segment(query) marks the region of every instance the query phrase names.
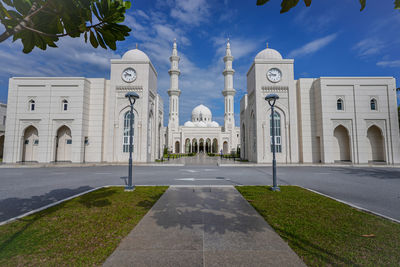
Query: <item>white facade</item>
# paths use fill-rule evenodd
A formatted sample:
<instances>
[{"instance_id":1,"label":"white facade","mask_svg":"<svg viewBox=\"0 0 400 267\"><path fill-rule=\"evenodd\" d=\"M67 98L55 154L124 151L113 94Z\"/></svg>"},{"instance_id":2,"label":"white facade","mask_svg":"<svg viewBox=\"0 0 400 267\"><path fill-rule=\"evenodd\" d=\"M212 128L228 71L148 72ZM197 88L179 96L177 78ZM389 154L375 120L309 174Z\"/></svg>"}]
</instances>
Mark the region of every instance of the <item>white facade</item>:
<instances>
[{"instance_id":1,"label":"white facade","mask_svg":"<svg viewBox=\"0 0 400 267\"><path fill-rule=\"evenodd\" d=\"M349 162L356 164L364 164L376 162L382 162L389 164L400 163L400 144L397 108L395 79L391 77L323 77L312 79L294 79L294 59L283 59L278 51L267 48L257 55L247 74L247 93L241 100L240 106L241 132L241 157L250 161L262 163L268 163L272 161L271 136L272 135L270 106L264 99L267 94L274 93L280 97L275 106L277 162L286 163L326 163Z\"/></svg>"},{"instance_id":2,"label":"white facade","mask_svg":"<svg viewBox=\"0 0 400 267\"><path fill-rule=\"evenodd\" d=\"M237 93L233 87L233 77L234 71L232 67L233 59L231 52L229 40L226 47L226 54L224 58L225 66L223 73L225 82L223 92L225 109L224 126L219 126L218 122L212 121L212 114L210 110L202 104L194 108L192 112L191 121L185 122L183 126L179 126L179 98L181 91L179 88L179 77L180 73L179 66L179 59L176 42L174 42L172 54L170 58L171 64L171 69L169 70L170 78L170 88L168 92L170 100L169 120L167 130L167 138L166 142L168 150L173 153L186 153L199 152L218 153L229 154L238 150L240 137L239 135L240 131L239 127L235 127L234 112L234 95Z\"/></svg>"},{"instance_id":3,"label":"white facade","mask_svg":"<svg viewBox=\"0 0 400 267\"><path fill-rule=\"evenodd\" d=\"M11 163L26 161L39 162L43 163L61 161L78 163L83 162L127 162L129 155L127 147L128 143L129 126L126 122L129 118L129 101L125 97L126 91L134 91L139 94L140 98L134 106L134 142L133 161L138 162L152 161L160 157L163 144L162 132L163 110L163 101L157 93L157 73L147 55L138 49L128 51L121 59L111 60L111 74L110 80L85 78L81 77L73 78L60 77L56 78L43 77L37 78L10 78L9 85L7 123L5 138L5 152L4 162Z\"/></svg>"}]
</instances>

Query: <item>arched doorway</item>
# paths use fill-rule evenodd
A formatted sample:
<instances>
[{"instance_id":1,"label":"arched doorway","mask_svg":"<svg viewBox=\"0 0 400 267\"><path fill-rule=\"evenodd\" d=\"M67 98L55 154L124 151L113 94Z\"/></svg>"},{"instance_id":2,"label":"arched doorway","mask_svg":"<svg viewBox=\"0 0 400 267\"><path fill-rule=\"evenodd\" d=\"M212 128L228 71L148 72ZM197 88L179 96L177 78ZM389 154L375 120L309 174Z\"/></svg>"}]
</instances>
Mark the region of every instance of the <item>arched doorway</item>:
<instances>
[{"instance_id":1,"label":"arched doorway","mask_svg":"<svg viewBox=\"0 0 400 267\"><path fill-rule=\"evenodd\" d=\"M181 142L177 141L175 143L175 153L180 153L180 143Z\"/></svg>"},{"instance_id":2,"label":"arched doorway","mask_svg":"<svg viewBox=\"0 0 400 267\"><path fill-rule=\"evenodd\" d=\"M228 146L228 142L226 141L224 141L223 144L223 154L228 154L229 152Z\"/></svg>"},{"instance_id":3,"label":"arched doorway","mask_svg":"<svg viewBox=\"0 0 400 267\"><path fill-rule=\"evenodd\" d=\"M245 125L243 122L242 126L241 131L242 129L241 134L242 138L241 147L242 145L241 153L241 157L244 159L248 158L246 156L246 140L245 136L246 137Z\"/></svg>"},{"instance_id":4,"label":"arched doorway","mask_svg":"<svg viewBox=\"0 0 400 267\"><path fill-rule=\"evenodd\" d=\"M28 162L37 161L38 159L38 151L39 141L38 130L33 126L29 126L29 127L25 129L24 133L23 146L23 150L22 161L24 162Z\"/></svg>"},{"instance_id":5,"label":"arched doorway","mask_svg":"<svg viewBox=\"0 0 400 267\"><path fill-rule=\"evenodd\" d=\"M1 135L0 138L0 157L2 160L3 156L4 144L4 135Z\"/></svg>"},{"instance_id":6,"label":"arched doorway","mask_svg":"<svg viewBox=\"0 0 400 267\"><path fill-rule=\"evenodd\" d=\"M196 153L198 152L198 148L197 139L193 139L192 142L192 150L195 154Z\"/></svg>"},{"instance_id":7,"label":"arched doorway","mask_svg":"<svg viewBox=\"0 0 400 267\"><path fill-rule=\"evenodd\" d=\"M334 162L335 161L351 161L351 157L350 138L348 132L348 131L344 126L340 125L335 128L334 133L333 155Z\"/></svg>"},{"instance_id":8,"label":"arched doorway","mask_svg":"<svg viewBox=\"0 0 400 267\"><path fill-rule=\"evenodd\" d=\"M185 144L185 153L191 153L191 148L190 139L186 139Z\"/></svg>"},{"instance_id":9,"label":"arched doorway","mask_svg":"<svg viewBox=\"0 0 400 267\"><path fill-rule=\"evenodd\" d=\"M213 140L212 149L212 153L218 153L218 141L215 137Z\"/></svg>"},{"instance_id":10,"label":"arched doorway","mask_svg":"<svg viewBox=\"0 0 400 267\"><path fill-rule=\"evenodd\" d=\"M205 148L207 153L211 153L211 140L212 139L208 138L206 140L206 148Z\"/></svg>"},{"instance_id":11,"label":"arched doorway","mask_svg":"<svg viewBox=\"0 0 400 267\"><path fill-rule=\"evenodd\" d=\"M72 144L72 137L70 128L64 125L65 126L60 127L58 131L57 130L56 143L56 156L55 161L71 161L71 156L72 148L71 150Z\"/></svg>"},{"instance_id":12,"label":"arched doorway","mask_svg":"<svg viewBox=\"0 0 400 267\"><path fill-rule=\"evenodd\" d=\"M202 137L199 141L199 151L200 153L204 152L204 140Z\"/></svg>"},{"instance_id":13,"label":"arched doorway","mask_svg":"<svg viewBox=\"0 0 400 267\"><path fill-rule=\"evenodd\" d=\"M385 152L384 145L384 139L381 131L378 127L374 125L369 128L367 132L367 137L369 141L368 152L368 161L381 161L381 162L385 161L385 155L384 157Z\"/></svg>"}]
</instances>

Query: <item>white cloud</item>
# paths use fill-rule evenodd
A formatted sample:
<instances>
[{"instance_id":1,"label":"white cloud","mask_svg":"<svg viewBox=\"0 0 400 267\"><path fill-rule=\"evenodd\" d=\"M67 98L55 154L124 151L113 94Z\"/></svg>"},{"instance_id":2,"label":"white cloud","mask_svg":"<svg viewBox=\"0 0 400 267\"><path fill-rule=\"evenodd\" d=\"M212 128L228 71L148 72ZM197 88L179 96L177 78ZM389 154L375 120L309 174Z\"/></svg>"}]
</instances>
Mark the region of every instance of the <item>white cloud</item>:
<instances>
[{"instance_id":1,"label":"white cloud","mask_svg":"<svg viewBox=\"0 0 400 267\"><path fill-rule=\"evenodd\" d=\"M248 56L255 52L257 48L259 43L263 41L261 40L254 40L249 38L233 37L235 38L230 38L230 40L232 55L234 56L235 60ZM216 49L216 56L219 57L223 57L225 54L227 38L218 37L214 37L216 38L212 38L212 40Z\"/></svg>"},{"instance_id":2,"label":"white cloud","mask_svg":"<svg viewBox=\"0 0 400 267\"><path fill-rule=\"evenodd\" d=\"M365 57L377 54L380 54L385 47L385 43L381 40L376 38L366 38L357 43L353 48L353 50L357 51L358 55L361 57Z\"/></svg>"},{"instance_id":3,"label":"white cloud","mask_svg":"<svg viewBox=\"0 0 400 267\"><path fill-rule=\"evenodd\" d=\"M290 52L288 55L289 58L299 57L311 54L316 52L328 45L333 41L336 39L338 34L335 33L315 40L306 44L303 46Z\"/></svg>"},{"instance_id":4,"label":"white cloud","mask_svg":"<svg viewBox=\"0 0 400 267\"><path fill-rule=\"evenodd\" d=\"M393 61L381 61L377 62L376 66L387 67L400 67L400 60L395 60Z\"/></svg>"},{"instance_id":5,"label":"white cloud","mask_svg":"<svg viewBox=\"0 0 400 267\"><path fill-rule=\"evenodd\" d=\"M206 0L176 0L173 7L172 6L171 11L170 16L185 23L188 25L192 25L197 26L206 20L210 13L209 10L210 8Z\"/></svg>"}]
</instances>

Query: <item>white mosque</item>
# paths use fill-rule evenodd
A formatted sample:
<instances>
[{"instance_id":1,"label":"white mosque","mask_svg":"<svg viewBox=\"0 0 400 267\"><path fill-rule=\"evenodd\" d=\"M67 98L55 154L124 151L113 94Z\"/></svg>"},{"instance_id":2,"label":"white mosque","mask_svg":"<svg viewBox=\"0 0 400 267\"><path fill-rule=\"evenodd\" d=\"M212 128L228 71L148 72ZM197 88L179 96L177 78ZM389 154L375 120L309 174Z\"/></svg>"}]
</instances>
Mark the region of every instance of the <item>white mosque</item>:
<instances>
[{"instance_id":1,"label":"white mosque","mask_svg":"<svg viewBox=\"0 0 400 267\"><path fill-rule=\"evenodd\" d=\"M171 69L169 70L170 78L170 89L167 91L170 97L169 122L168 122L166 143L170 151L177 153L206 152L207 153L222 153L226 154L237 151L239 144L240 137L239 135L240 131L239 127L235 127L234 110L234 97L236 92L233 86L233 79L234 71L232 67L233 59L231 52L229 40L226 46L226 53L223 59L225 63L225 69L223 73L225 81L222 93L225 99L224 126L220 126L217 122L212 121L212 114L209 108L201 104L193 109L191 116L191 121L185 122L183 126L179 126L179 97L181 93L179 86L179 78L180 72L179 67L179 59L176 42L174 42L172 54L170 58L171 64Z\"/></svg>"},{"instance_id":2,"label":"white mosque","mask_svg":"<svg viewBox=\"0 0 400 267\"><path fill-rule=\"evenodd\" d=\"M396 83L394 77L327 77L294 79L294 59L284 59L278 51L267 47L256 55L247 73L247 92L240 101L240 128L235 126L234 97L236 92L233 86L233 58L228 40L224 58L225 68L222 73L224 77L224 126L212 120L212 113L205 105L199 105L192 110L191 121L179 124L179 99L181 92L179 85L179 58L175 41L170 59L169 118L167 127L163 126L164 110L163 101L158 93L157 82L157 72L148 56L138 49L129 50L119 59L112 59L110 79L77 77L14 77L9 80L9 86L4 156L4 163L31 162L110 162L128 162L129 106L125 94L129 91L136 92L140 97L134 108L134 143L133 158L135 162L151 162L162 157L164 147L173 153L207 152L228 154L240 148L241 158L258 163L270 163L272 158L271 137L274 130L278 163L341 163L366 164L371 163L400 164L400 143L396 96ZM275 112L276 129L271 128L271 109L264 99L270 93L279 94Z\"/></svg>"}]
</instances>

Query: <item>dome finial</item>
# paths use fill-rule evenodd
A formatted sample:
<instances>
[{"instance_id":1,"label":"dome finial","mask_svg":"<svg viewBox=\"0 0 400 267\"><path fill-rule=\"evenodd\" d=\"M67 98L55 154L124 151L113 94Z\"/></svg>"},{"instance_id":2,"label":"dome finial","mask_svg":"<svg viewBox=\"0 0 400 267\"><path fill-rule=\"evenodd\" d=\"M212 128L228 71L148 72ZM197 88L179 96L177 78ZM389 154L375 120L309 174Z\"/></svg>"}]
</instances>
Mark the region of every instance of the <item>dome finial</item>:
<instances>
[{"instance_id":1,"label":"dome finial","mask_svg":"<svg viewBox=\"0 0 400 267\"><path fill-rule=\"evenodd\" d=\"M138 49L138 43L136 43L136 49Z\"/></svg>"},{"instance_id":2,"label":"dome finial","mask_svg":"<svg viewBox=\"0 0 400 267\"><path fill-rule=\"evenodd\" d=\"M265 47L269 48L269 43L267 41L267 46Z\"/></svg>"}]
</instances>

